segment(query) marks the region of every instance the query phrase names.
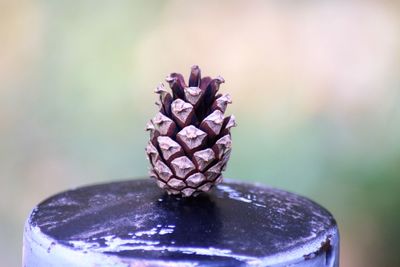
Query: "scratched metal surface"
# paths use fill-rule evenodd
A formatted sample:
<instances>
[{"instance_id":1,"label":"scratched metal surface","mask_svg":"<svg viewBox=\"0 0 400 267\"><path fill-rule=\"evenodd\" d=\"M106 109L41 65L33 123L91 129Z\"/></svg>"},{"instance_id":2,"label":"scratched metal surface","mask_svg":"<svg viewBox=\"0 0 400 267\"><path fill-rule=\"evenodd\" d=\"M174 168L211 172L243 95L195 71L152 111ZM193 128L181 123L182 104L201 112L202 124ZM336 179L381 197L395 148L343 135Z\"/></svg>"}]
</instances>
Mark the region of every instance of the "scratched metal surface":
<instances>
[{"instance_id":1,"label":"scratched metal surface","mask_svg":"<svg viewBox=\"0 0 400 267\"><path fill-rule=\"evenodd\" d=\"M49 198L38 205L33 211L28 221L31 232L38 232L54 241L48 249L50 254L52 247L59 246L78 252L114 256L127 262L131 260L205 264L219 266L238 266L243 265L266 266L284 266L288 263L297 264L308 261L310 266L318 260L317 266L336 266L338 254L338 234L335 220L329 212L314 202L306 198L280 190L248 184L229 182L217 186L211 193L188 199L169 196L157 188L150 179L145 179L90 186L64 192Z\"/></svg>"}]
</instances>

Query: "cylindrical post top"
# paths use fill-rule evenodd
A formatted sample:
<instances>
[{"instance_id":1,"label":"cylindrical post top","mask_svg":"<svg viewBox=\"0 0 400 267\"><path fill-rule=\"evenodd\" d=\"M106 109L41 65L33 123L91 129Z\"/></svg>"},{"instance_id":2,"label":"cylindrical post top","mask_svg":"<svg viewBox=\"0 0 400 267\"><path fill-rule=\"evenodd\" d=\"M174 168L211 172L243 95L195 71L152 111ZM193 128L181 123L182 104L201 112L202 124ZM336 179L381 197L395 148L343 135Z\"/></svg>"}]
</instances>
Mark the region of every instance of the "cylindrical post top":
<instances>
[{"instance_id":1,"label":"cylindrical post top","mask_svg":"<svg viewBox=\"0 0 400 267\"><path fill-rule=\"evenodd\" d=\"M211 193L192 198L180 198L169 196L154 186L152 181L145 179L110 183L84 187L64 192L51 197L41 203L33 210L26 223L24 235L24 266L139 266L288 266L338 266L339 240L337 225L331 214L313 201L295 194L271 188L242 183L229 182L218 185Z\"/></svg>"}]
</instances>

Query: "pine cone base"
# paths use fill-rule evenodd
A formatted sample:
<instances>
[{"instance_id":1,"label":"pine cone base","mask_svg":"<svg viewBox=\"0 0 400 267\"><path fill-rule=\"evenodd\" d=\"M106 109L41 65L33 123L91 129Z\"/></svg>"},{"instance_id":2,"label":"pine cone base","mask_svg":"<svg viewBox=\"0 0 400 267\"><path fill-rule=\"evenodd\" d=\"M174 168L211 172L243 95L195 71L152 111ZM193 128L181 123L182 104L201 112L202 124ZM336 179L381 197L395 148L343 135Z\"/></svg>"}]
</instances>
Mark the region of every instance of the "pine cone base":
<instances>
[{"instance_id":1,"label":"pine cone base","mask_svg":"<svg viewBox=\"0 0 400 267\"><path fill-rule=\"evenodd\" d=\"M219 85L225 81L222 77L215 78L205 77L201 78L201 72L199 66L192 66L187 86L182 75L177 73L171 73L166 79L171 89L171 93L166 90L164 84L160 84L155 91L159 96L159 102L155 103L160 107L158 114L147 124L147 129L150 133L150 140L146 148L146 154L150 164L150 177L155 179L157 185L172 195L181 195L185 197L195 196L202 192L207 192L215 185L223 181L222 173L226 168L231 153L232 143L230 129L236 125L235 116L223 117L228 104L232 102L229 94L219 94Z\"/></svg>"}]
</instances>

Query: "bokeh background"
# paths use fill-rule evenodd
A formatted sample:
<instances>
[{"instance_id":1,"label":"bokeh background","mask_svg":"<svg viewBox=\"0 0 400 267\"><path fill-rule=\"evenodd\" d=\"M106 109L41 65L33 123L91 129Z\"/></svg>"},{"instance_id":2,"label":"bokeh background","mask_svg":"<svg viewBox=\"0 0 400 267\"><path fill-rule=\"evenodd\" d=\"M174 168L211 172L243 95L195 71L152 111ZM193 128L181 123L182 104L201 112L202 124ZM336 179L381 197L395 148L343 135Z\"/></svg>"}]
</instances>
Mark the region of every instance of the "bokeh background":
<instances>
[{"instance_id":1,"label":"bokeh background","mask_svg":"<svg viewBox=\"0 0 400 267\"><path fill-rule=\"evenodd\" d=\"M64 189L87 184L145 176L148 170L143 150L147 139L145 124L156 113L154 89L168 73L176 71L188 74L192 64L199 64L205 74L215 76L221 74L226 81L221 90L231 94L234 101L228 112L236 115L239 126L233 132L234 150L226 176L245 181L259 182L306 195L328 208L337 218L341 232L341 266L400 266L400 72L400 3L396 1L214 1L39 1L0 1L0 267L20 266L23 223L31 208L46 197Z\"/></svg>"}]
</instances>

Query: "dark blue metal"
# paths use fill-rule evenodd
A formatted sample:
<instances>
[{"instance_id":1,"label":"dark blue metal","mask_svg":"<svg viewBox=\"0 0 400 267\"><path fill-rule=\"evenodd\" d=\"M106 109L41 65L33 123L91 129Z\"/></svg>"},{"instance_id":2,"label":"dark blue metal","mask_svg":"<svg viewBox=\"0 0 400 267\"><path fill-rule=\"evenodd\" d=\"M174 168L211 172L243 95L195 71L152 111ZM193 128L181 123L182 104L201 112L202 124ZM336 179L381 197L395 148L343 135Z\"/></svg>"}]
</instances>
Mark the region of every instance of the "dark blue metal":
<instances>
[{"instance_id":1,"label":"dark blue metal","mask_svg":"<svg viewBox=\"0 0 400 267\"><path fill-rule=\"evenodd\" d=\"M39 228L41 232L59 244L74 250L90 251L129 259L158 260L165 262L190 262L210 266L237 266L248 265L265 266L273 263L275 257L288 257L289 262L295 258L292 252L304 248L304 261L311 260L323 253L326 258L326 266L337 266L329 262L339 254L333 250L332 230L336 234L337 228L334 218L328 211L309 199L284 191L248 184L230 182L219 185L211 193L192 198L179 198L167 195L156 187L150 179L103 184L85 187L60 193L40 203L30 216L29 223L32 227ZM315 240L324 240L315 246Z\"/></svg>"}]
</instances>

